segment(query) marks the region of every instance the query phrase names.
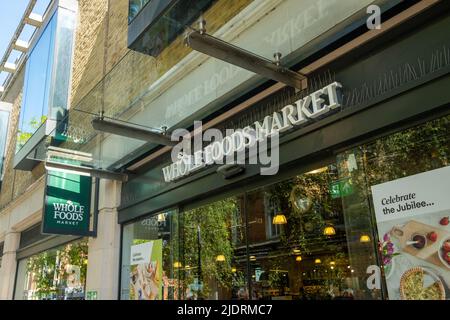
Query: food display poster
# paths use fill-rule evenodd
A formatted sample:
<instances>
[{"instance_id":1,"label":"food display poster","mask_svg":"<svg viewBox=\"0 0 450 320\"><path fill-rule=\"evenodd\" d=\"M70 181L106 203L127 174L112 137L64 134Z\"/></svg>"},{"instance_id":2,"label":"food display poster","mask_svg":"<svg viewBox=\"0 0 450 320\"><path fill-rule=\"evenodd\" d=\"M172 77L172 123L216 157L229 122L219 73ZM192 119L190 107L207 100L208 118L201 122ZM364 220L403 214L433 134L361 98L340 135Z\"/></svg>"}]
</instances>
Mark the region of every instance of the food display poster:
<instances>
[{"instance_id":1,"label":"food display poster","mask_svg":"<svg viewBox=\"0 0 450 320\"><path fill-rule=\"evenodd\" d=\"M450 206L450 166L441 168L376 185L371 186L375 214L380 242L381 255L388 291L389 299L450 299L450 228L449 224Z\"/></svg>"},{"instance_id":2,"label":"food display poster","mask_svg":"<svg viewBox=\"0 0 450 320\"><path fill-rule=\"evenodd\" d=\"M130 300L162 300L162 239L159 240L147 241L146 242L131 246L130 267Z\"/></svg>"}]
</instances>

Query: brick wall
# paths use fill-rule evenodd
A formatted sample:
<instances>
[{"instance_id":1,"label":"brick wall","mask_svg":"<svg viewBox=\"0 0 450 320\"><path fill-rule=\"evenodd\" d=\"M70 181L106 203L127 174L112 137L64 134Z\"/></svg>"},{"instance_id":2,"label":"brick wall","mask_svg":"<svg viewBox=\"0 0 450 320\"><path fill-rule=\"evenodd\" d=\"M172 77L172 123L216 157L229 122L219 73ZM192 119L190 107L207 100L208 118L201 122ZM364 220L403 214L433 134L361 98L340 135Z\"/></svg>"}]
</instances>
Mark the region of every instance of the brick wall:
<instances>
[{"instance_id":1,"label":"brick wall","mask_svg":"<svg viewBox=\"0 0 450 320\"><path fill-rule=\"evenodd\" d=\"M79 0L79 11L77 27L75 38L75 45L73 63L71 97L71 106L76 105L89 91L93 89L98 82L103 78L104 72L104 66L105 46L107 27L108 0ZM122 0L113 0L117 2Z\"/></svg>"}]
</instances>

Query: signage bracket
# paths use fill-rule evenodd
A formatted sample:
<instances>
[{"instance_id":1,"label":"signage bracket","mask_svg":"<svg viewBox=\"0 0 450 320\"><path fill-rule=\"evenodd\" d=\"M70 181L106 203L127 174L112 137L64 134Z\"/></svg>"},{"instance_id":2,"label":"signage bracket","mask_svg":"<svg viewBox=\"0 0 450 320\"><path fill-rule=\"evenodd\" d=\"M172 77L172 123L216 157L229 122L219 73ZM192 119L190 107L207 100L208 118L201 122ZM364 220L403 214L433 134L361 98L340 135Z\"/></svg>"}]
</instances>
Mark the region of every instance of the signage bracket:
<instances>
[{"instance_id":1,"label":"signage bracket","mask_svg":"<svg viewBox=\"0 0 450 320\"><path fill-rule=\"evenodd\" d=\"M125 182L128 180L128 175L123 173L119 173L111 171L79 166L63 163L49 161L45 161L45 166L47 170L52 170L56 171L69 172L82 175L95 177L100 178Z\"/></svg>"},{"instance_id":2,"label":"signage bracket","mask_svg":"<svg viewBox=\"0 0 450 320\"><path fill-rule=\"evenodd\" d=\"M87 236L95 238L97 237L98 219L99 208L98 204L99 198L99 187L100 179L95 177L94 201L93 220L93 229L89 231L88 235Z\"/></svg>"},{"instance_id":3,"label":"signage bracket","mask_svg":"<svg viewBox=\"0 0 450 320\"><path fill-rule=\"evenodd\" d=\"M171 141L170 136L150 130L141 126L110 119L106 119L102 117L97 117L92 120L92 125L95 130L122 136L166 146L174 146L179 142Z\"/></svg>"},{"instance_id":4,"label":"signage bracket","mask_svg":"<svg viewBox=\"0 0 450 320\"><path fill-rule=\"evenodd\" d=\"M278 52L274 54L274 61L265 58L224 41L206 33L205 24L205 20L200 20L200 30L194 30L188 33L185 38L185 44L194 50L245 69L265 77L295 88L295 89L300 90L307 88L307 79L306 75L296 72L285 67L281 66L281 53Z\"/></svg>"}]
</instances>

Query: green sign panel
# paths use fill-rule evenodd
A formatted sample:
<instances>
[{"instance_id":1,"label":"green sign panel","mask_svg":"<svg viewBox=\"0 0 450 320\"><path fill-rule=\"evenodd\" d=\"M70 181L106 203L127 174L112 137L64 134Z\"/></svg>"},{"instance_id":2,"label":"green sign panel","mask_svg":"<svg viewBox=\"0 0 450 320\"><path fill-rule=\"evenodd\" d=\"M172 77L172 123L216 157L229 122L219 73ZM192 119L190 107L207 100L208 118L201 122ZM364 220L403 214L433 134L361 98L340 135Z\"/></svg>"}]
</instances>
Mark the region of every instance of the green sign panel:
<instances>
[{"instance_id":1,"label":"green sign panel","mask_svg":"<svg viewBox=\"0 0 450 320\"><path fill-rule=\"evenodd\" d=\"M65 235L86 236L90 234L90 215L92 182L92 178L75 174L52 171L48 171L45 198L45 203L42 227L42 232L46 234L58 234Z\"/></svg>"},{"instance_id":2,"label":"green sign panel","mask_svg":"<svg viewBox=\"0 0 450 320\"><path fill-rule=\"evenodd\" d=\"M86 295L86 300L97 300L97 295L98 297L97 291L88 291Z\"/></svg>"},{"instance_id":3,"label":"green sign panel","mask_svg":"<svg viewBox=\"0 0 450 320\"><path fill-rule=\"evenodd\" d=\"M347 196L353 193L354 191L352 182L350 178L346 178L332 183L331 182L329 191L332 198L333 199L334 199Z\"/></svg>"}]
</instances>

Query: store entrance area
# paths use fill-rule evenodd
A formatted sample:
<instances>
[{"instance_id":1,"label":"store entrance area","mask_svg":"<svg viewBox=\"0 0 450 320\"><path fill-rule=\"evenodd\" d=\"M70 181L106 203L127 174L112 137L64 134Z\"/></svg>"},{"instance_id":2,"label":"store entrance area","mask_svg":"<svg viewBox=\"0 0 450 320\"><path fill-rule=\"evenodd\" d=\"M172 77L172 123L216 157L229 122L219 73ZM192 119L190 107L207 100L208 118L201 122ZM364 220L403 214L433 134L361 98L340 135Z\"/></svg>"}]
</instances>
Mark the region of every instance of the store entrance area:
<instances>
[{"instance_id":1,"label":"store entrance area","mask_svg":"<svg viewBox=\"0 0 450 320\"><path fill-rule=\"evenodd\" d=\"M293 172L288 179L238 192L231 197L215 195L215 200L204 199L202 203L156 214L123 226L121 299L157 299L314 300L441 298L445 298L449 285L448 261L446 260L448 236L448 212L445 208L447 194L427 190L446 190L448 182L450 145L449 134L450 116L445 116L337 153L335 160L326 161L307 172ZM425 241L426 251L408 245L410 238L419 233ZM404 196L409 193L425 211L417 211ZM414 280L421 277L433 284L432 291ZM387 210L397 212L387 217L382 213ZM434 254L432 260L425 252Z\"/></svg>"},{"instance_id":2,"label":"store entrance area","mask_svg":"<svg viewBox=\"0 0 450 320\"><path fill-rule=\"evenodd\" d=\"M191 268L183 271L186 298L203 299L278 299L286 300L303 299L309 300L328 299L364 298L367 293L363 289L364 271L350 264L348 245L341 196L346 193L350 193L352 187L349 182L339 180L336 164L331 164L278 183L271 185L183 213L184 225L181 233L184 237L183 260ZM364 253L375 252L370 240L360 244ZM373 254L364 254L366 265L370 264ZM361 279L357 278L356 273L361 274Z\"/></svg>"},{"instance_id":3,"label":"store entrance area","mask_svg":"<svg viewBox=\"0 0 450 320\"><path fill-rule=\"evenodd\" d=\"M347 234L351 228L346 227L343 211L342 196L352 196L351 181L339 179L337 164L330 164L287 180L182 212L172 211L159 214L124 227L124 252L122 284L122 298L136 299L159 297L163 299L234 299L239 300L254 299L281 299L285 300L304 299L308 300L370 298L365 282L367 265L376 264L376 259L371 230L361 231L362 239L348 239ZM149 261L143 265L137 262L133 266L133 257L141 254L138 247L146 243L152 243ZM161 261L151 260L158 256L154 250L162 240ZM350 245L355 250L351 253L359 257L352 259L359 264L352 265L350 257L349 241L357 242ZM162 291L157 291L158 284L162 287Z\"/></svg>"}]
</instances>

